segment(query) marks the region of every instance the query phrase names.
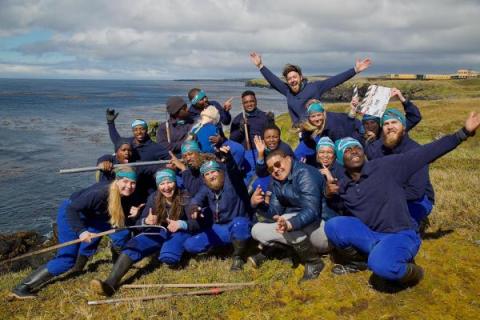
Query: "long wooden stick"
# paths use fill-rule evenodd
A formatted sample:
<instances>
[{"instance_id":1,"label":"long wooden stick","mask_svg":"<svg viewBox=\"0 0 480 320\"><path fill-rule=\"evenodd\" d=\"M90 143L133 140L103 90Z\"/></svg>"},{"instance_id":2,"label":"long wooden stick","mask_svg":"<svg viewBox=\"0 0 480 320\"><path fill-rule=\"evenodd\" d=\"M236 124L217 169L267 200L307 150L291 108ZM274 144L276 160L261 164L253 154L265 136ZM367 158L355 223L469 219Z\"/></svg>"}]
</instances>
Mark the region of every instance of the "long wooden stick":
<instances>
[{"instance_id":1,"label":"long wooden stick","mask_svg":"<svg viewBox=\"0 0 480 320\"><path fill-rule=\"evenodd\" d=\"M151 165L164 164L169 163L170 160L156 160L158 161L153 161L135 162L123 164L117 164L113 165L113 168L116 168L124 166L134 167ZM63 169L59 170L60 175L61 174L70 173L75 173L92 171L101 170L98 166L93 166L91 167L74 168L70 169Z\"/></svg>"},{"instance_id":2,"label":"long wooden stick","mask_svg":"<svg viewBox=\"0 0 480 320\"><path fill-rule=\"evenodd\" d=\"M250 138L248 130L247 118L246 117L245 111L244 109L242 110L244 122L245 137L246 139L247 150L249 150L251 149Z\"/></svg>"},{"instance_id":3,"label":"long wooden stick","mask_svg":"<svg viewBox=\"0 0 480 320\"><path fill-rule=\"evenodd\" d=\"M1 261L0 260L0 264L3 264L23 259L24 258L36 255L54 250L75 244L79 243L82 241L80 239L76 239L70 241L59 244L32 252L27 253L13 258ZM100 237L111 234L124 229L113 229L98 233L97 233L93 236L90 238L92 239Z\"/></svg>"},{"instance_id":4,"label":"long wooden stick","mask_svg":"<svg viewBox=\"0 0 480 320\"><path fill-rule=\"evenodd\" d=\"M137 284L125 285L121 288L133 289L152 288L161 288L159 289L168 288L209 288L214 287L212 288L219 287L217 288L224 287L235 287L254 286L256 282L248 282L240 283L242 282L232 283L196 283L180 284L176 283L166 284Z\"/></svg>"},{"instance_id":5,"label":"long wooden stick","mask_svg":"<svg viewBox=\"0 0 480 320\"><path fill-rule=\"evenodd\" d=\"M172 297L181 296L187 296L210 295L217 295L227 291L231 291L236 290L243 289L243 287L231 287L227 288L214 288L207 290L192 291L188 292L173 293L158 295L147 296L137 297L132 297L112 299L99 300L93 301L88 301L88 305L94 305L109 304L126 302L143 301L168 298Z\"/></svg>"}]
</instances>

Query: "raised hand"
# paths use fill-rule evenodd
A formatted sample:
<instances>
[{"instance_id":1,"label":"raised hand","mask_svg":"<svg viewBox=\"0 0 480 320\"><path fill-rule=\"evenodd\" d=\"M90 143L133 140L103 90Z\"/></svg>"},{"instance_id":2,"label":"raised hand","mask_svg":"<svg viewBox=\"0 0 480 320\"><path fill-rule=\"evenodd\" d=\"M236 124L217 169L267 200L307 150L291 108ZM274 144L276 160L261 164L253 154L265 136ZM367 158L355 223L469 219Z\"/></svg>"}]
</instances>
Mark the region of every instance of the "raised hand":
<instances>
[{"instance_id":1,"label":"raised hand","mask_svg":"<svg viewBox=\"0 0 480 320\"><path fill-rule=\"evenodd\" d=\"M250 54L250 58L252 62L256 67L260 69L263 65L261 56L257 53L255 52L251 52Z\"/></svg>"},{"instance_id":2,"label":"raised hand","mask_svg":"<svg viewBox=\"0 0 480 320\"><path fill-rule=\"evenodd\" d=\"M107 172L111 172L113 169L113 163L109 161L102 161L96 166L102 171Z\"/></svg>"},{"instance_id":3,"label":"raised hand","mask_svg":"<svg viewBox=\"0 0 480 320\"><path fill-rule=\"evenodd\" d=\"M108 124L110 124L114 123L115 119L118 117L119 113L115 113L115 111L116 110L107 108L106 111L106 119Z\"/></svg>"},{"instance_id":4,"label":"raised hand","mask_svg":"<svg viewBox=\"0 0 480 320\"><path fill-rule=\"evenodd\" d=\"M257 207L259 204L263 203L265 199L264 194L264 193L259 185L257 187L251 197L250 201L253 208Z\"/></svg>"},{"instance_id":5,"label":"raised hand","mask_svg":"<svg viewBox=\"0 0 480 320\"><path fill-rule=\"evenodd\" d=\"M185 164L182 163L173 153L174 152L169 151L169 154L171 158L169 164L173 165L174 167L179 169L180 171L184 171L187 169Z\"/></svg>"},{"instance_id":6,"label":"raised hand","mask_svg":"<svg viewBox=\"0 0 480 320\"><path fill-rule=\"evenodd\" d=\"M264 154L266 147L265 143L261 137L257 135L254 138L254 143L258 153L258 157L259 159L263 159L264 158Z\"/></svg>"},{"instance_id":7,"label":"raised hand","mask_svg":"<svg viewBox=\"0 0 480 320\"><path fill-rule=\"evenodd\" d=\"M396 88L392 88L391 91L391 98L395 97L399 97L398 98L401 102L405 102L406 100L406 99L403 95L400 90Z\"/></svg>"},{"instance_id":8,"label":"raised hand","mask_svg":"<svg viewBox=\"0 0 480 320\"><path fill-rule=\"evenodd\" d=\"M226 100L223 104L223 107L226 112L229 112L232 108L232 102L234 98L235 97L230 97L230 98Z\"/></svg>"},{"instance_id":9,"label":"raised hand","mask_svg":"<svg viewBox=\"0 0 480 320\"><path fill-rule=\"evenodd\" d=\"M144 223L148 225L156 225L158 222L158 216L153 214L152 208L149 209L149 213L148 215L145 219Z\"/></svg>"},{"instance_id":10,"label":"raised hand","mask_svg":"<svg viewBox=\"0 0 480 320\"><path fill-rule=\"evenodd\" d=\"M355 72L358 73L359 73L365 70L370 66L372 62L370 58L367 58L362 60L358 59L356 60L355 65Z\"/></svg>"},{"instance_id":11,"label":"raised hand","mask_svg":"<svg viewBox=\"0 0 480 320\"><path fill-rule=\"evenodd\" d=\"M471 112L466 120L465 125L465 129L471 134L469 135L473 135L480 125L480 114L476 112Z\"/></svg>"},{"instance_id":12,"label":"raised hand","mask_svg":"<svg viewBox=\"0 0 480 320\"><path fill-rule=\"evenodd\" d=\"M145 203L144 203L142 204L141 204L137 207L133 206L130 208L130 212L129 213L128 218L136 218L140 212L141 210L145 205Z\"/></svg>"}]
</instances>

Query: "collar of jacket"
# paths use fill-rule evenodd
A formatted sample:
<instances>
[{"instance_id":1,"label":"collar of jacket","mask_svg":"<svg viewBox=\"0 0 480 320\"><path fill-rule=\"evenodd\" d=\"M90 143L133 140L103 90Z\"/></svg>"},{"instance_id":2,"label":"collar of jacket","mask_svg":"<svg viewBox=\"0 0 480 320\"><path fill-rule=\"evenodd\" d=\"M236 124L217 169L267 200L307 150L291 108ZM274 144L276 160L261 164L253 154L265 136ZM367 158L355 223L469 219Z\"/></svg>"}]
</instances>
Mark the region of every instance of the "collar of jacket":
<instances>
[{"instance_id":1,"label":"collar of jacket","mask_svg":"<svg viewBox=\"0 0 480 320\"><path fill-rule=\"evenodd\" d=\"M253 111L249 112L245 111L245 114L247 118L254 117L258 115L258 108L256 107Z\"/></svg>"}]
</instances>

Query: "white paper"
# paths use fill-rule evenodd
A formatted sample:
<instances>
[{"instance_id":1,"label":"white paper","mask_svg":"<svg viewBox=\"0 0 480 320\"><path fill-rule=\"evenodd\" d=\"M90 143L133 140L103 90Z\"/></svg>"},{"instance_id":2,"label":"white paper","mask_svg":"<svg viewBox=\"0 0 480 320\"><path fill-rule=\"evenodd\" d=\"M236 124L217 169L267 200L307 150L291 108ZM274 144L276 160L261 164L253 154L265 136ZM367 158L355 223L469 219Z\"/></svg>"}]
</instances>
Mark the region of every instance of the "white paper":
<instances>
[{"instance_id":1,"label":"white paper","mask_svg":"<svg viewBox=\"0 0 480 320\"><path fill-rule=\"evenodd\" d=\"M370 85L364 98L359 106L359 113L366 114L378 117L382 117L383 114L389 102L391 94L391 88L374 85Z\"/></svg>"}]
</instances>

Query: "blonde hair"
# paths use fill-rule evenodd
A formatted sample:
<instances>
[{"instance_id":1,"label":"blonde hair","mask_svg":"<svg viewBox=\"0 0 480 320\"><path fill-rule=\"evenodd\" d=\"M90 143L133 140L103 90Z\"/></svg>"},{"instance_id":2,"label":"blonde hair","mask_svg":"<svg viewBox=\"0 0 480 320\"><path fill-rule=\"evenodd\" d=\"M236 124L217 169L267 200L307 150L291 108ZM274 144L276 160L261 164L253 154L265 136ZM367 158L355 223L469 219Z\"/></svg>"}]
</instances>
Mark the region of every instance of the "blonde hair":
<instances>
[{"instance_id":1,"label":"blonde hair","mask_svg":"<svg viewBox=\"0 0 480 320\"><path fill-rule=\"evenodd\" d=\"M114 227L118 227L120 228L125 226L125 216L121 202L121 196L120 191L116 183L117 180L114 180L110 185L109 189L108 200L108 211L110 218L110 224Z\"/></svg>"},{"instance_id":2,"label":"blonde hair","mask_svg":"<svg viewBox=\"0 0 480 320\"><path fill-rule=\"evenodd\" d=\"M327 114L324 110L324 120L321 126L319 127L314 125L310 122L308 118L301 123L299 127L299 131L302 132L311 132L312 137L314 138L321 135L323 131L325 128L327 116ZM308 108L311 104L320 102L319 100L315 99L309 99L305 105L305 108L308 109Z\"/></svg>"}]
</instances>

